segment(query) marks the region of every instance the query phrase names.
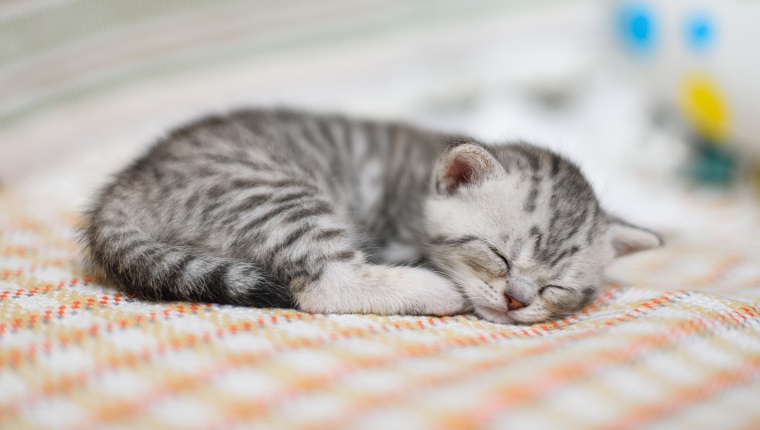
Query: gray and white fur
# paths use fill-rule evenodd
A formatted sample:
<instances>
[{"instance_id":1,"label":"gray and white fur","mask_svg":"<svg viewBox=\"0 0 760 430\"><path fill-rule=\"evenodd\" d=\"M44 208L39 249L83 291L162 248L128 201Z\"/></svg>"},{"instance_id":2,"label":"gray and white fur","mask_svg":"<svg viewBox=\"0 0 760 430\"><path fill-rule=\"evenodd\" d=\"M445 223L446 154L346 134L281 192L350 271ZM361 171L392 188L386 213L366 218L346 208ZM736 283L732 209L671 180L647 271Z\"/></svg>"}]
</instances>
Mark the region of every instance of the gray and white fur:
<instances>
[{"instance_id":1,"label":"gray and white fur","mask_svg":"<svg viewBox=\"0 0 760 430\"><path fill-rule=\"evenodd\" d=\"M117 288L142 299L201 301L260 307L293 307L307 312L451 315L471 310L480 317L499 323L532 323L577 311L591 298L600 282L603 268L616 257L661 245L658 235L625 222L605 212L579 169L567 159L547 150L526 144L490 146L467 137L440 134L406 125L292 111L263 109L238 111L202 119L174 130L118 175L98 194L84 218L82 234L85 261Z\"/></svg>"}]
</instances>

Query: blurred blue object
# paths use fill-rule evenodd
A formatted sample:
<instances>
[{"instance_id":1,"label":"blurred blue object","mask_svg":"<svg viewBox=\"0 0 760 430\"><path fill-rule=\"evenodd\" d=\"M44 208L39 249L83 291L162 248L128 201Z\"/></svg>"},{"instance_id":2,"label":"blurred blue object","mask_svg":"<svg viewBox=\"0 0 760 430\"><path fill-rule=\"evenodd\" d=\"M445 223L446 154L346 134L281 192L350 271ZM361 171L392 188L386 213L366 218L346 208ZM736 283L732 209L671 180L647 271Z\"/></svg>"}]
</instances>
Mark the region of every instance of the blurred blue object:
<instances>
[{"instance_id":1,"label":"blurred blue object","mask_svg":"<svg viewBox=\"0 0 760 430\"><path fill-rule=\"evenodd\" d=\"M625 4L621 6L619 13L619 33L623 41L628 49L635 53L646 54L653 50L656 42L657 34L657 23L654 15L650 9L642 4Z\"/></svg>"},{"instance_id":2,"label":"blurred blue object","mask_svg":"<svg viewBox=\"0 0 760 430\"><path fill-rule=\"evenodd\" d=\"M703 51L711 47L715 39L715 25L709 14L700 11L692 13L686 20L685 33L687 43L694 51Z\"/></svg>"}]
</instances>

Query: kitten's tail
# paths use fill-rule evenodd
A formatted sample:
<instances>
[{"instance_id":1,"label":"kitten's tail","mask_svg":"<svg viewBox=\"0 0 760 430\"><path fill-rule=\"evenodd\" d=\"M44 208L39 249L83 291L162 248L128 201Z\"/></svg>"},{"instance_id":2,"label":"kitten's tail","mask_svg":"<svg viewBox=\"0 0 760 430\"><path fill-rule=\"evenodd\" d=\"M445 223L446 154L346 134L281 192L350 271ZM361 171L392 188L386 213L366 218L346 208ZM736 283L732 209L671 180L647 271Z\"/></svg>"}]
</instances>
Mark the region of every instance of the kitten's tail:
<instances>
[{"instance_id":1,"label":"kitten's tail","mask_svg":"<svg viewBox=\"0 0 760 430\"><path fill-rule=\"evenodd\" d=\"M292 297L286 288L252 264L242 261L204 254L193 248L168 244L160 241L136 226L105 221L92 211L86 215L86 222L81 231L81 240L84 245L83 260L84 264L126 293L140 298L152 300L175 300L229 304L259 307L294 307Z\"/></svg>"}]
</instances>

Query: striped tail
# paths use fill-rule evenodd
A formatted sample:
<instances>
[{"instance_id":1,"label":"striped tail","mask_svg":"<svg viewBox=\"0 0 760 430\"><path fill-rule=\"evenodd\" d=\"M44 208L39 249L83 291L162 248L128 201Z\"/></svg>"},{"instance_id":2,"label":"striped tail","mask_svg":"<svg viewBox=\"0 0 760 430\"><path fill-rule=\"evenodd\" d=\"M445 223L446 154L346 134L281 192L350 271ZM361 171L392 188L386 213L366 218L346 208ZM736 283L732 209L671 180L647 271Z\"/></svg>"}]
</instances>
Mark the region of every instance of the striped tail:
<instances>
[{"instance_id":1,"label":"striped tail","mask_svg":"<svg viewBox=\"0 0 760 430\"><path fill-rule=\"evenodd\" d=\"M89 222L82 231L81 238L85 246L84 263L126 293L142 299L157 300L174 300L241 305L256 307L294 307L292 296L285 287L253 265L243 261L206 255L193 248L168 244L157 240L137 227L129 225L110 225L91 211L88 215Z\"/></svg>"}]
</instances>

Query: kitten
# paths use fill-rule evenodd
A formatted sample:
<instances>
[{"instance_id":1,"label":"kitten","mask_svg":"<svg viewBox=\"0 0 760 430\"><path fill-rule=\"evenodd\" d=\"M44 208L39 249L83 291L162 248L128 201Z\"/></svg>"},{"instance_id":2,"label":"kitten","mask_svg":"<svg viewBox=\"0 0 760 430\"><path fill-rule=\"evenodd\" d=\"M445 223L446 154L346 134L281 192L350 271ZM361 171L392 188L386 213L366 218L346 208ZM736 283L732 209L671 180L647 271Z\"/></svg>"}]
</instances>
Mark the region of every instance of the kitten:
<instances>
[{"instance_id":1,"label":"kitten","mask_svg":"<svg viewBox=\"0 0 760 430\"><path fill-rule=\"evenodd\" d=\"M471 309L480 317L499 323L532 323L577 311L591 298L600 282L602 269L616 257L661 245L660 237L650 231L628 224L602 210L590 185L573 163L549 151L525 144L488 146L469 138L439 134L400 124L368 121L282 110L246 110L202 119L171 132L106 186L85 214L82 235L86 261L119 289L143 299L202 301L260 307L292 307L314 313L355 313L452 315Z\"/></svg>"}]
</instances>

